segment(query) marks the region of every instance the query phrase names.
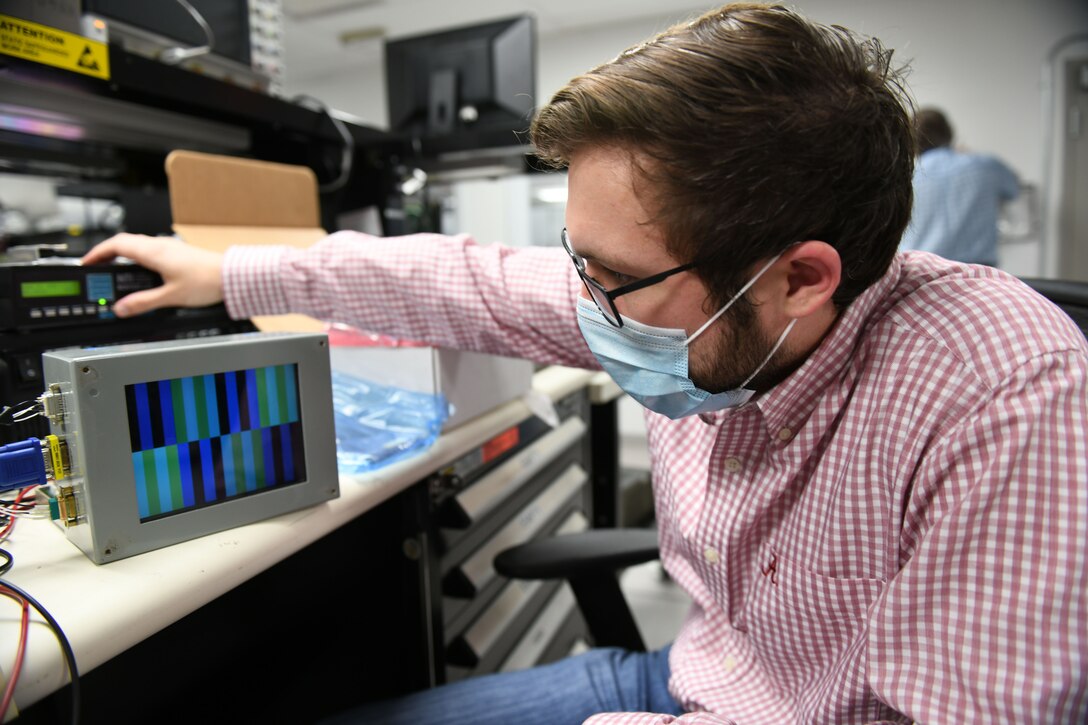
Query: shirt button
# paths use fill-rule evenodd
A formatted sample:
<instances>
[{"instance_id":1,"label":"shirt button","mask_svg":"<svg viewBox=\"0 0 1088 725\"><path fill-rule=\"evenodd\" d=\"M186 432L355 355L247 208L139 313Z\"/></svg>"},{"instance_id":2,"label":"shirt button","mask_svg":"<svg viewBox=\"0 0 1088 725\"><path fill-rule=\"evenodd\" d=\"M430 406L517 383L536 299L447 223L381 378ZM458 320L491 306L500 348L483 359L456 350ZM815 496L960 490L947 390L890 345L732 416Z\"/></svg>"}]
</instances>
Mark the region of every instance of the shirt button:
<instances>
[{"instance_id":1,"label":"shirt button","mask_svg":"<svg viewBox=\"0 0 1088 725\"><path fill-rule=\"evenodd\" d=\"M726 471L733 473L740 471L742 467L740 460L734 457L731 457L724 460L724 467Z\"/></svg>"},{"instance_id":2,"label":"shirt button","mask_svg":"<svg viewBox=\"0 0 1088 725\"><path fill-rule=\"evenodd\" d=\"M788 427L784 427L778 430L777 437L778 439L783 442L790 440L793 435L793 431Z\"/></svg>"},{"instance_id":3,"label":"shirt button","mask_svg":"<svg viewBox=\"0 0 1088 725\"><path fill-rule=\"evenodd\" d=\"M704 550L704 558L708 563L713 564L717 564L720 559L719 553L712 547L706 547Z\"/></svg>"},{"instance_id":4,"label":"shirt button","mask_svg":"<svg viewBox=\"0 0 1088 725\"><path fill-rule=\"evenodd\" d=\"M725 657L723 664L726 671L730 673L734 671L737 665L737 660L731 654Z\"/></svg>"}]
</instances>

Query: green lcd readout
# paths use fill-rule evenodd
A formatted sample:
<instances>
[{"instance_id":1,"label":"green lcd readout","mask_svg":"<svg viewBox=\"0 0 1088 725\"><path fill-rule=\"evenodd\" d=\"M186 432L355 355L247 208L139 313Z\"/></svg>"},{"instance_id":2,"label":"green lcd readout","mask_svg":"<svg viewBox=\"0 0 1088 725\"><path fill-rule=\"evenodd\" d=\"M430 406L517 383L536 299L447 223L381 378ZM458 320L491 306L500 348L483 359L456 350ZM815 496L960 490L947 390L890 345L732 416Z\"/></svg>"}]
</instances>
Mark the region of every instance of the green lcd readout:
<instances>
[{"instance_id":1,"label":"green lcd readout","mask_svg":"<svg viewBox=\"0 0 1088 725\"><path fill-rule=\"evenodd\" d=\"M26 298L70 297L81 295L81 284L79 280L51 280L49 281L33 281L20 283L21 297Z\"/></svg>"}]
</instances>

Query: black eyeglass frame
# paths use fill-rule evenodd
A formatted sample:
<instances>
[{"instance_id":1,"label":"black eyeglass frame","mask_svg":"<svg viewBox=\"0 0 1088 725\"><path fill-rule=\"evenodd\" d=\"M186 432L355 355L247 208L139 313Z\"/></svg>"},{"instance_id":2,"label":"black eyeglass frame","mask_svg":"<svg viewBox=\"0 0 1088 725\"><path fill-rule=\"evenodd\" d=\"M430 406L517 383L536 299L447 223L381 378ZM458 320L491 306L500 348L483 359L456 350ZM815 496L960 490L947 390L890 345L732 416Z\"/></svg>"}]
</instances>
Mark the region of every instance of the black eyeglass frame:
<instances>
[{"instance_id":1,"label":"black eyeglass frame","mask_svg":"<svg viewBox=\"0 0 1088 725\"><path fill-rule=\"evenodd\" d=\"M696 267L695 262L690 262L670 269L620 286L611 291L606 289L599 281L585 273L586 259L577 254L572 248L566 228L561 231L562 246L572 261L580 278L598 309L609 323L618 328L623 328L623 320L614 303L614 299L621 296L661 282L671 276ZM602 303L602 299L607 305L607 309Z\"/></svg>"}]
</instances>

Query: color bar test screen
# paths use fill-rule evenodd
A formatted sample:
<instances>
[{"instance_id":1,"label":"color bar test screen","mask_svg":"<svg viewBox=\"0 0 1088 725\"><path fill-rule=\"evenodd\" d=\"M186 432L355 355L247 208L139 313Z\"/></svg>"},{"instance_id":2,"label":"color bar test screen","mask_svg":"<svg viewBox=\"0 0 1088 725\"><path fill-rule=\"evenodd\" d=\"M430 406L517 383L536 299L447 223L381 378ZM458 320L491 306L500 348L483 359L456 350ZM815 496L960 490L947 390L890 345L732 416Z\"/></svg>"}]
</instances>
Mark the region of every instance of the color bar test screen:
<instances>
[{"instance_id":1,"label":"color bar test screen","mask_svg":"<svg viewBox=\"0 0 1088 725\"><path fill-rule=\"evenodd\" d=\"M265 490L306 480L298 394L297 365L290 364L127 385L125 389L138 510L141 523L211 505Z\"/></svg>"}]
</instances>

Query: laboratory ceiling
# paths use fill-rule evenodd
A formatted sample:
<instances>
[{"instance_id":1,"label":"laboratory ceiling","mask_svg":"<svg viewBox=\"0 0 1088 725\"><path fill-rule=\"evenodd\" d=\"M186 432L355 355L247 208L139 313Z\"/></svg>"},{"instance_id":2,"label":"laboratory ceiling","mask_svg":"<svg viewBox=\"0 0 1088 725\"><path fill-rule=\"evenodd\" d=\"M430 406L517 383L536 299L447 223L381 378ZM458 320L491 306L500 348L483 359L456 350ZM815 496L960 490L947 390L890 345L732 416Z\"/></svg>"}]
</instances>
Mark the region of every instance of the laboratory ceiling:
<instances>
[{"instance_id":1,"label":"laboratory ceiling","mask_svg":"<svg viewBox=\"0 0 1088 725\"><path fill-rule=\"evenodd\" d=\"M283 0L285 19L285 47L287 71L293 83L343 71L345 67L381 63L382 39L402 37L491 20L528 12L536 16L538 36L583 30L642 17L681 16L712 6L714 2L645 0Z\"/></svg>"}]
</instances>

